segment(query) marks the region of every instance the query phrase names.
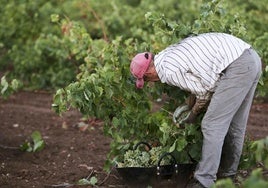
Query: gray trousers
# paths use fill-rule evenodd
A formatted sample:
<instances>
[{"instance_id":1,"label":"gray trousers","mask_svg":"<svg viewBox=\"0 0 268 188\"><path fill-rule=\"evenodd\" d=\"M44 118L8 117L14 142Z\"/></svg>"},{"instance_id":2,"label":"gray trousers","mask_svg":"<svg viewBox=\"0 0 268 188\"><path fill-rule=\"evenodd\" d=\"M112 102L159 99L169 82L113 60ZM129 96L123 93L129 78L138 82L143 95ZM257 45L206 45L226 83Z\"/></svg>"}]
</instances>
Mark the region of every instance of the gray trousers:
<instances>
[{"instance_id":1,"label":"gray trousers","mask_svg":"<svg viewBox=\"0 0 268 188\"><path fill-rule=\"evenodd\" d=\"M261 60L257 53L252 49L246 49L241 56L226 68L223 75L217 83L217 86L213 95L207 111L202 121L201 128L202 128L203 138L202 157L196 169L194 176L200 183L206 187L213 185L216 180L216 174L219 173L223 176L228 176L236 174L243 146L246 126L255 90L261 74Z\"/></svg>"}]
</instances>

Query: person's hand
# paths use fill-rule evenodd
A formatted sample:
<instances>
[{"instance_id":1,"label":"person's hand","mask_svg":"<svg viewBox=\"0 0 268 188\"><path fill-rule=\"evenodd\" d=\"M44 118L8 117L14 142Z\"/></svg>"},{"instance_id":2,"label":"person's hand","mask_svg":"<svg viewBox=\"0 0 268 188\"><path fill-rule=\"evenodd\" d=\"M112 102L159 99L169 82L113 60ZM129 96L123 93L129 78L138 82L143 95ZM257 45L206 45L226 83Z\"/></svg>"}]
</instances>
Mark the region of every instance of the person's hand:
<instances>
[{"instance_id":1,"label":"person's hand","mask_svg":"<svg viewBox=\"0 0 268 188\"><path fill-rule=\"evenodd\" d=\"M192 124L196 121L197 117L197 115L190 109L189 109L188 105L182 105L178 107L177 107L174 113L173 114L173 121L178 128L184 128L186 124Z\"/></svg>"},{"instance_id":2,"label":"person's hand","mask_svg":"<svg viewBox=\"0 0 268 188\"><path fill-rule=\"evenodd\" d=\"M191 111L189 111L185 117L181 119L178 123L179 125L184 127L186 123L187 124L191 124L195 123L196 119L197 119L197 115L196 115Z\"/></svg>"}]
</instances>

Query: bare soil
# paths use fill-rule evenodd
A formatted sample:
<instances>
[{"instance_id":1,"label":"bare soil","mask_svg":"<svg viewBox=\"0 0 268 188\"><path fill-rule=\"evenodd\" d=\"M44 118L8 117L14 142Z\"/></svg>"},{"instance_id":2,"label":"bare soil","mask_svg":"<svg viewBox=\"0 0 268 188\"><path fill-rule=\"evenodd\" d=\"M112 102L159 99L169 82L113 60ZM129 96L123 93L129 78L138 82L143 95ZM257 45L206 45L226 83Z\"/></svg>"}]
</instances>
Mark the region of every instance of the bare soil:
<instances>
[{"instance_id":1,"label":"bare soil","mask_svg":"<svg viewBox=\"0 0 268 188\"><path fill-rule=\"evenodd\" d=\"M95 176L98 180L97 187L128 187L118 174L114 168L109 174L103 170L104 163L109 149L110 139L104 136L101 122L93 118L88 121L83 120L81 114L75 110L71 110L61 116L57 116L51 109L52 100L53 94L39 91L37 92L31 92L21 91L12 96L7 100L0 99L0 188L6 188L15 187L24 188L35 187L81 187L77 185L78 180ZM256 139L265 138L268 134L268 103L255 103L252 107L248 124L247 133L251 138ZM41 133L46 145L44 149L38 152L32 153L19 151L18 147L27 140L30 140L30 136L35 129ZM161 187L172 187L171 183L161 184ZM88 127L83 126L82 128L79 126L88 124Z\"/></svg>"}]
</instances>

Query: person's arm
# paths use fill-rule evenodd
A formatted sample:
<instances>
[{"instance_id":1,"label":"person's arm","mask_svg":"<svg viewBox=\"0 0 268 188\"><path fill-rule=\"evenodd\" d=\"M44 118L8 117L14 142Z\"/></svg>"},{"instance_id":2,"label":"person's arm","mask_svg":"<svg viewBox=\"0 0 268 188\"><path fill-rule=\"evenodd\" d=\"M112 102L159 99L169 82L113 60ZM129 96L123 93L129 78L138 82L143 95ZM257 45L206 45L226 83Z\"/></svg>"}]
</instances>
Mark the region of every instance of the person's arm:
<instances>
[{"instance_id":1,"label":"person's arm","mask_svg":"<svg viewBox=\"0 0 268 188\"><path fill-rule=\"evenodd\" d=\"M192 110L193 114L198 115L206 108L210 100L210 98L202 99L196 98L195 103L193 106L191 112Z\"/></svg>"},{"instance_id":2,"label":"person's arm","mask_svg":"<svg viewBox=\"0 0 268 188\"><path fill-rule=\"evenodd\" d=\"M192 109L195 104L196 100L196 96L194 94L190 94L186 99L185 101L186 105L190 108L188 109Z\"/></svg>"},{"instance_id":3,"label":"person's arm","mask_svg":"<svg viewBox=\"0 0 268 188\"><path fill-rule=\"evenodd\" d=\"M182 120L181 120L180 124L190 124L195 122L197 117L202 111L206 109L208 105L211 98L211 93L209 93L205 96L199 97L194 97L196 96L192 95L191 96L187 98L186 103L190 108L191 109L187 117L186 117Z\"/></svg>"},{"instance_id":4,"label":"person's arm","mask_svg":"<svg viewBox=\"0 0 268 188\"><path fill-rule=\"evenodd\" d=\"M209 95L205 98L198 98L195 96L197 95L191 94L186 98L185 103L189 108L190 109L194 112L193 113L197 115L201 113L207 106L210 100L210 95Z\"/></svg>"}]
</instances>

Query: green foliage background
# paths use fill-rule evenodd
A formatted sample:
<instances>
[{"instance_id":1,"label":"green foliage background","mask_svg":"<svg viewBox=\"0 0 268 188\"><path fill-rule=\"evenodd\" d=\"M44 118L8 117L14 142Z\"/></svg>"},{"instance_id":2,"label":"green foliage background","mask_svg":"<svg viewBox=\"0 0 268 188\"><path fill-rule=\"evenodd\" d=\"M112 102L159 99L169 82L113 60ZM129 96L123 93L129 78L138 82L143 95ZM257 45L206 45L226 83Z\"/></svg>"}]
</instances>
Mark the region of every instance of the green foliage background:
<instances>
[{"instance_id":1,"label":"green foliage background","mask_svg":"<svg viewBox=\"0 0 268 188\"><path fill-rule=\"evenodd\" d=\"M148 0L144 1L138 0L106 0L102 1L92 0L79 0L75 1L65 0L52 0L48 1L42 0L37 1L27 0L1 0L0 15L0 52L1 56L0 65L1 70L8 71L11 77L21 79L26 87L35 88L56 88L64 86L75 80L75 76L80 71L79 66L84 63L84 56L76 57L76 53L69 50L74 41L70 43L62 38L62 34L71 25L64 27L52 23L50 18L52 14L58 14L61 19L65 19L72 23L76 22L80 24L90 36L94 40L104 40L110 43L118 37L122 37L123 41L131 38L136 41L132 44L135 51L151 50L155 52L158 52L169 44L177 42L182 38L190 34L195 34L210 31L220 31L234 34L242 38L250 43L258 50L262 57L265 65L267 64L267 24L268 20L267 11L267 0L214 0L210 1L206 0L196 0L192 1L182 0L178 1L174 0ZM128 57L128 61L131 57L133 52L129 52ZM266 93L264 87L259 92Z\"/></svg>"},{"instance_id":2,"label":"green foliage background","mask_svg":"<svg viewBox=\"0 0 268 188\"><path fill-rule=\"evenodd\" d=\"M101 119L105 122L104 133L113 138L111 145L111 151L108 158L115 160L136 143L143 140L153 143L157 142L167 150L174 153L180 162L190 162L189 155L197 161L200 157L202 136L199 129L199 124L187 127L184 131L172 125L170 114L184 101L186 94L177 88L156 84L146 87L142 90L135 89L133 80L130 75L129 68L130 59L137 53L147 50L157 53L172 43L177 43L186 36L207 32L226 32L239 37L251 44L258 51L262 58L264 70L262 79L258 87L258 95L267 96L268 74L268 51L267 47L268 39L268 0L145 0L74 0L40 0L36 1L28 0L0 0L0 63L1 75L5 75L0 87L2 96L12 93L15 88L22 83L25 89L58 89L55 94L53 107L56 112L61 113L72 107L77 108L84 116L89 117L93 116ZM162 96L167 96L164 104L161 103L161 109L154 112L154 105Z\"/></svg>"}]
</instances>

